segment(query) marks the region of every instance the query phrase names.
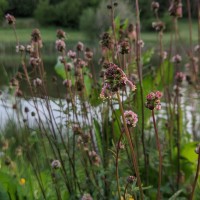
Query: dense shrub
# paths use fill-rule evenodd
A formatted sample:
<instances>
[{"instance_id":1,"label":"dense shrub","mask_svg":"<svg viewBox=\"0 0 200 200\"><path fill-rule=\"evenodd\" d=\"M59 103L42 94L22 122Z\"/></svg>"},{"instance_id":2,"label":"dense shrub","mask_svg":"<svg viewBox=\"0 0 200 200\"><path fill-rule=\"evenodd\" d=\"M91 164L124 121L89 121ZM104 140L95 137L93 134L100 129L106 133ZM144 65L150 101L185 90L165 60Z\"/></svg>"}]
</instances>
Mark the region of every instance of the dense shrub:
<instances>
[{"instance_id":1,"label":"dense shrub","mask_svg":"<svg viewBox=\"0 0 200 200\"><path fill-rule=\"evenodd\" d=\"M56 21L56 13L54 7L55 6L49 5L49 0L43 0L45 1L40 1L38 5L36 10L35 11L35 16L38 21L43 25L49 24L47 25L54 24Z\"/></svg>"},{"instance_id":2,"label":"dense shrub","mask_svg":"<svg viewBox=\"0 0 200 200\"><path fill-rule=\"evenodd\" d=\"M23 17L30 17L32 16L37 5L39 0L9 0L7 1L9 4L9 8L8 6L9 12L10 12L14 15L16 16Z\"/></svg>"},{"instance_id":3,"label":"dense shrub","mask_svg":"<svg viewBox=\"0 0 200 200\"><path fill-rule=\"evenodd\" d=\"M0 0L0 22L2 22L3 16L4 13L6 8L7 8L8 5L6 0Z\"/></svg>"},{"instance_id":4,"label":"dense shrub","mask_svg":"<svg viewBox=\"0 0 200 200\"><path fill-rule=\"evenodd\" d=\"M80 21L80 28L81 30L86 32L89 36L93 38L103 32L109 29L111 22L110 18L110 14L108 10L106 12L106 8L108 4L108 2L106 1L102 1L96 11L94 11L91 9L84 10L84 11L81 16ZM134 13L130 11L130 4L126 3L122 1L118 1L119 4L118 7L116 7L115 13L118 13L114 16L116 17L118 16L122 22L126 19L128 19L130 22L133 21L134 17Z\"/></svg>"}]
</instances>

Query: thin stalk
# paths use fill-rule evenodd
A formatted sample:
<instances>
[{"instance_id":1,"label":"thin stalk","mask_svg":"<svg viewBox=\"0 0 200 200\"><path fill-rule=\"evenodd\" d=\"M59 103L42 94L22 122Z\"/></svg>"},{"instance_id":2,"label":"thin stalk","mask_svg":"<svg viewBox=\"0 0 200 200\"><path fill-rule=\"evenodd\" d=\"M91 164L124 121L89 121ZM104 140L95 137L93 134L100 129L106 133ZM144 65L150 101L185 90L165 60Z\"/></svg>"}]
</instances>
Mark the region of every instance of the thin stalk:
<instances>
[{"instance_id":1,"label":"thin stalk","mask_svg":"<svg viewBox=\"0 0 200 200\"><path fill-rule=\"evenodd\" d=\"M135 171L137 179L137 182L139 187L140 195L140 199L144 199L142 187L141 181L139 173L139 169L137 161L136 154L134 150L134 148L130 135L126 122L124 114L124 110L122 104L120 96L119 91L117 93L117 97L119 105L119 106L121 113L123 121L124 129L125 127L125 132L129 145L131 152L131 154Z\"/></svg>"},{"instance_id":2,"label":"thin stalk","mask_svg":"<svg viewBox=\"0 0 200 200\"><path fill-rule=\"evenodd\" d=\"M195 190L198 178L200 169L200 151L198 154L198 162L197 166L196 173L192 188L192 192L190 196L190 200L193 200ZM200 148L198 146L198 152Z\"/></svg>"},{"instance_id":3,"label":"thin stalk","mask_svg":"<svg viewBox=\"0 0 200 200\"><path fill-rule=\"evenodd\" d=\"M124 200L126 200L126 192L129 184L128 181L125 187L124 194L123 193Z\"/></svg>"},{"instance_id":4,"label":"thin stalk","mask_svg":"<svg viewBox=\"0 0 200 200\"><path fill-rule=\"evenodd\" d=\"M155 119L154 110L152 110L152 115L154 128L156 137L156 144L159 155L159 171L158 184L157 199L158 200L162 199L161 198L160 188L161 186L162 170L162 159L161 150L160 143L159 139L158 132Z\"/></svg>"},{"instance_id":5,"label":"thin stalk","mask_svg":"<svg viewBox=\"0 0 200 200\"><path fill-rule=\"evenodd\" d=\"M135 0L136 12L136 62L138 74L140 90L140 94L141 108L142 116L141 133L142 131L141 136L143 151L145 166L146 173L144 174L148 174L148 166L146 152L145 142L144 129L144 102L143 95L144 97L143 87L143 83L142 78L143 80L142 70L141 53L141 47L139 43L140 39L140 27L139 4L138 0Z\"/></svg>"},{"instance_id":6,"label":"thin stalk","mask_svg":"<svg viewBox=\"0 0 200 200\"><path fill-rule=\"evenodd\" d=\"M118 168L119 164L118 166L119 162L118 164L119 158L120 144L123 134L123 132L121 132L121 134L117 144L116 161L115 159L116 173L115 171L116 174L116 178L117 184L118 196L120 200L121 198L120 190L119 179L119 175Z\"/></svg>"},{"instance_id":7,"label":"thin stalk","mask_svg":"<svg viewBox=\"0 0 200 200\"><path fill-rule=\"evenodd\" d=\"M177 161L177 191L179 188L180 172L180 139L181 141L180 132L180 107L179 96L179 92L178 89L176 93L177 99L177 158L178 156ZM178 84L177 87L179 87Z\"/></svg>"}]
</instances>

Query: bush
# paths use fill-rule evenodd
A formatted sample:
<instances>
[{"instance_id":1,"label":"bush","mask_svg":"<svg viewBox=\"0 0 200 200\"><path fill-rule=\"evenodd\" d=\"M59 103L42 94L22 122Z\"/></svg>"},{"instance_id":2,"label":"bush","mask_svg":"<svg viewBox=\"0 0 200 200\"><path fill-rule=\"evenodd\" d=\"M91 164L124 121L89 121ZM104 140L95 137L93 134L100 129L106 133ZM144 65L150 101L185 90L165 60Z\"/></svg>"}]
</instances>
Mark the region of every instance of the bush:
<instances>
[{"instance_id":1,"label":"bush","mask_svg":"<svg viewBox=\"0 0 200 200\"><path fill-rule=\"evenodd\" d=\"M108 10L107 9L108 2L106 1L102 1L97 9L97 10L88 9L84 10L80 18L80 29L85 32L92 38L93 38L96 36L109 29L111 23L110 20L110 15ZM130 6L129 4L122 1L118 1L119 4L116 10L117 15L114 16L116 17L118 16L122 22L126 19L127 19L131 22L134 18L134 14L130 11Z\"/></svg>"},{"instance_id":2,"label":"bush","mask_svg":"<svg viewBox=\"0 0 200 200\"><path fill-rule=\"evenodd\" d=\"M81 1L79 0L74 0L72 1L64 1L56 5L58 6L55 7L57 18L57 22L59 25L66 26L72 28L78 28L79 18L81 11Z\"/></svg>"},{"instance_id":3,"label":"bush","mask_svg":"<svg viewBox=\"0 0 200 200\"><path fill-rule=\"evenodd\" d=\"M5 0L0 0L0 22L2 22L3 16L6 9L8 5L7 1Z\"/></svg>"},{"instance_id":4,"label":"bush","mask_svg":"<svg viewBox=\"0 0 200 200\"><path fill-rule=\"evenodd\" d=\"M40 23L43 25L48 25L46 24L50 25L55 23L56 21L56 12L54 6L50 5L49 4L49 0L42 0L44 1L40 1L34 14L36 18L39 22Z\"/></svg>"}]
</instances>

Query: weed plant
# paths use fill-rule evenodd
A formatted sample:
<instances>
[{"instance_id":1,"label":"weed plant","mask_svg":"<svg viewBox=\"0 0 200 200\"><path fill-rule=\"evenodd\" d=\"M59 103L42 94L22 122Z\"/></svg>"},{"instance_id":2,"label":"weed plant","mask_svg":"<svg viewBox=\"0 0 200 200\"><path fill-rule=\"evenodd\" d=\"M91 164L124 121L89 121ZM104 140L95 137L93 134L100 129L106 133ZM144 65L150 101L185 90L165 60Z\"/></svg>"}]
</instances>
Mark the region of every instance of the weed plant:
<instances>
[{"instance_id":1,"label":"weed plant","mask_svg":"<svg viewBox=\"0 0 200 200\"><path fill-rule=\"evenodd\" d=\"M69 199L96 200L160 199L200 199L199 185L200 181L198 177L200 165L199 126L200 64L199 65L200 45L193 42L191 11L190 0L187 1L189 37L190 41L187 48L182 46L181 37L178 26L182 16L182 5L181 0L171 0L168 11L171 18L171 40L168 47L164 48L163 43L165 24L159 17L159 2L152 1L151 10L155 16L155 21L151 23L155 31L155 35L158 39L157 46L147 49L141 37L140 29L139 2L135 0L135 21L130 22L126 21L121 22L119 18L113 19L118 2L110 0L105 11L110 17L110 30L101 34L99 45L102 54L98 64L102 67L100 75L96 74L96 65L93 60L94 52L79 41L74 49L68 49L65 32L61 29L57 30L55 46L58 57L58 62L55 68L57 74L48 82L43 63L43 37L39 29L33 29L30 42L25 46L19 42L17 32L17 22L13 15L7 14L6 19L8 23L13 29L16 40L16 50L21 59L20 69L9 82L10 92L14 99L12 108L17 117L15 123L11 118L1 131L0 199L28 199L65 200ZM49 85L54 86L57 97L53 99L49 94ZM4 90L1 94L1 101L7 111ZM22 82L25 82L29 92L27 93L22 90ZM63 83L59 84L58 76L62 77Z\"/></svg>"}]
</instances>

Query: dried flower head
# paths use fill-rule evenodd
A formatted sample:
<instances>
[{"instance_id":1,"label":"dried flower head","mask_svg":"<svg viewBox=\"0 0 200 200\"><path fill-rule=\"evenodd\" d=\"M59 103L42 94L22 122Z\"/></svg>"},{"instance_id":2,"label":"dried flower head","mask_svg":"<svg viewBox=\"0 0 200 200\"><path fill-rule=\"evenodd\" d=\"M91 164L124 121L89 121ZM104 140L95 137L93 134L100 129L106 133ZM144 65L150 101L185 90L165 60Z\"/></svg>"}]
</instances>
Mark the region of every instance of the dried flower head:
<instances>
[{"instance_id":1,"label":"dried flower head","mask_svg":"<svg viewBox=\"0 0 200 200\"><path fill-rule=\"evenodd\" d=\"M163 51L161 55L161 56L164 61L167 57L168 53L165 51Z\"/></svg>"},{"instance_id":2,"label":"dried flower head","mask_svg":"<svg viewBox=\"0 0 200 200\"><path fill-rule=\"evenodd\" d=\"M159 2L153 1L151 5L152 10L155 12L157 12L159 8L160 7Z\"/></svg>"},{"instance_id":3,"label":"dried flower head","mask_svg":"<svg viewBox=\"0 0 200 200\"><path fill-rule=\"evenodd\" d=\"M124 114L124 118L125 116L126 123L128 127L135 127L138 121L138 118L137 113L136 115L133 111L129 110L130 111L125 111Z\"/></svg>"},{"instance_id":4,"label":"dried flower head","mask_svg":"<svg viewBox=\"0 0 200 200\"><path fill-rule=\"evenodd\" d=\"M25 47L22 45L18 45L16 46L16 50L17 54L19 52L24 52L25 51Z\"/></svg>"},{"instance_id":5,"label":"dried flower head","mask_svg":"<svg viewBox=\"0 0 200 200\"><path fill-rule=\"evenodd\" d=\"M176 56L173 56L171 61L174 63L180 63L182 61L182 57L178 54L174 55Z\"/></svg>"},{"instance_id":6,"label":"dried flower head","mask_svg":"<svg viewBox=\"0 0 200 200\"><path fill-rule=\"evenodd\" d=\"M101 38L100 45L101 43L102 48L113 49L114 45L113 39L112 39L111 35L107 32L103 33L103 34Z\"/></svg>"},{"instance_id":7,"label":"dried flower head","mask_svg":"<svg viewBox=\"0 0 200 200\"><path fill-rule=\"evenodd\" d=\"M33 80L33 83L34 87L37 87L42 85L42 80L38 78L37 78Z\"/></svg>"},{"instance_id":8,"label":"dried flower head","mask_svg":"<svg viewBox=\"0 0 200 200\"><path fill-rule=\"evenodd\" d=\"M14 25L16 21L14 16L9 14L6 14L5 17L6 19L8 24L10 25Z\"/></svg>"},{"instance_id":9,"label":"dried flower head","mask_svg":"<svg viewBox=\"0 0 200 200\"><path fill-rule=\"evenodd\" d=\"M77 51L83 51L84 49L84 44L82 42L78 42L77 47L76 46Z\"/></svg>"},{"instance_id":10,"label":"dried flower head","mask_svg":"<svg viewBox=\"0 0 200 200\"><path fill-rule=\"evenodd\" d=\"M196 52L199 52L200 50L200 45L196 45L194 48L195 53Z\"/></svg>"},{"instance_id":11,"label":"dried flower head","mask_svg":"<svg viewBox=\"0 0 200 200\"><path fill-rule=\"evenodd\" d=\"M178 17L176 18L181 18L182 16L182 5L181 0L174 0L170 2L172 3L171 4L168 10L171 16Z\"/></svg>"},{"instance_id":12,"label":"dried flower head","mask_svg":"<svg viewBox=\"0 0 200 200\"><path fill-rule=\"evenodd\" d=\"M127 84L129 85L132 91L134 91L136 90L136 86L129 80L128 79L124 72L116 65L112 63L108 63L108 67L105 72L104 75L104 85L101 92L100 97L103 98L105 97L105 91L107 90L112 93L114 93L118 91L119 89L123 89L126 85Z\"/></svg>"},{"instance_id":13,"label":"dried flower head","mask_svg":"<svg viewBox=\"0 0 200 200\"><path fill-rule=\"evenodd\" d=\"M98 154L94 151L90 151L89 154L89 158L90 156L91 161L94 165L99 166L100 162L100 158Z\"/></svg>"},{"instance_id":14,"label":"dried flower head","mask_svg":"<svg viewBox=\"0 0 200 200\"><path fill-rule=\"evenodd\" d=\"M65 88L71 88L72 84L72 81L70 80L65 79L63 82L63 85L67 87Z\"/></svg>"},{"instance_id":15,"label":"dried flower head","mask_svg":"<svg viewBox=\"0 0 200 200\"><path fill-rule=\"evenodd\" d=\"M90 194L84 194L81 199L82 200L93 200L93 199Z\"/></svg>"},{"instance_id":16,"label":"dried flower head","mask_svg":"<svg viewBox=\"0 0 200 200\"><path fill-rule=\"evenodd\" d=\"M159 91L156 92L155 93L153 92L149 93L146 98L146 103L145 105L148 109L153 110L154 110L155 107L157 110L160 110L161 108L160 98L162 97L162 93Z\"/></svg>"},{"instance_id":17,"label":"dried flower head","mask_svg":"<svg viewBox=\"0 0 200 200\"><path fill-rule=\"evenodd\" d=\"M175 78L178 83L181 83L184 79L185 81L185 74L182 72L177 72Z\"/></svg>"},{"instance_id":18,"label":"dried flower head","mask_svg":"<svg viewBox=\"0 0 200 200\"><path fill-rule=\"evenodd\" d=\"M116 148L120 150L122 150L126 147L124 145L120 140L120 142L116 144Z\"/></svg>"},{"instance_id":19,"label":"dried flower head","mask_svg":"<svg viewBox=\"0 0 200 200\"><path fill-rule=\"evenodd\" d=\"M39 65L41 61L42 60L38 57L30 57L29 61L30 65L34 67Z\"/></svg>"},{"instance_id":20,"label":"dried flower head","mask_svg":"<svg viewBox=\"0 0 200 200\"><path fill-rule=\"evenodd\" d=\"M27 45L26 47L26 51L29 53L33 53L34 51L34 47L31 45Z\"/></svg>"},{"instance_id":21,"label":"dried flower head","mask_svg":"<svg viewBox=\"0 0 200 200\"><path fill-rule=\"evenodd\" d=\"M136 177L134 176L130 176L127 178L127 182L130 184L132 184L136 181Z\"/></svg>"},{"instance_id":22,"label":"dried flower head","mask_svg":"<svg viewBox=\"0 0 200 200\"><path fill-rule=\"evenodd\" d=\"M159 21L158 22L154 22L153 21L152 26L156 31L160 32L164 30L165 28L165 24L163 22Z\"/></svg>"},{"instance_id":23,"label":"dried flower head","mask_svg":"<svg viewBox=\"0 0 200 200\"><path fill-rule=\"evenodd\" d=\"M61 166L61 164L59 160L53 160L51 164L52 169L59 169Z\"/></svg>"},{"instance_id":24,"label":"dried flower head","mask_svg":"<svg viewBox=\"0 0 200 200\"><path fill-rule=\"evenodd\" d=\"M33 29L32 33L31 34L31 40L34 42L40 42L42 40L40 30L38 29Z\"/></svg>"},{"instance_id":25,"label":"dried flower head","mask_svg":"<svg viewBox=\"0 0 200 200\"><path fill-rule=\"evenodd\" d=\"M65 68L67 71L71 71L72 67L73 69L72 63L67 63L65 64Z\"/></svg>"},{"instance_id":26,"label":"dried flower head","mask_svg":"<svg viewBox=\"0 0 200 200\"><path fill-rule=\"evenodd\" d=\"M119 53L124 54L128 54L130 51L130 45L128 41L126 40L124 40L120 42L118 46L118 49Z\"/></svg>"},{"instance_id":27,"label":"dried flower head","mask_svg":"<svg viewBox=\"0 0 200 200\"><path fill-rule=\"evenodd\" d=\"M67 54L69 58L74 59L76 58L76 52L71 50L69 50Z\"/></svg>"},{"instance_id":28,"label":"dried flower head","mask_svg":"<svg viewBox=\"0 0 200 200\"><path fill-rule=\"evenodd\" d=\"M134 41L136 40L136 35L135 26L133 24L129 24L129 25L127 29L127 34L128 38Z\"/></svg>"},{"instance_id":29,"label":"dried flower head","mask_svg":"<svg viewBox=\"0 0 200 200\"><path fill-rule=\"evenodd\" d=\"M58 29L57 32L57 34L56 35L58 39L65 39L66 38L66 34L62 29Z\"/></svg>"},{"instance_id":30,"label":"dried flower head","mask_svg":"<svg viewBox=\"0 0 200 200\"><path fill-rule=\"evenodd\" d=\"M93 52L88 48L86 48L85 53L85 57L87 60L91 60L93 57Z\"/></svg>"},{"instance_id":31,"label":"dried flower head","mask_svg":"<svg viewBox=\"0 0 200 200\"><path fill-rule=\"evenodd\" d=\"M138 44L142 49L144 46L144 41L143 40L139 40L138 43Z\"/></svg>"},{"instance_id":32,"label":"dried flower head","mask_svg":"<svg viewBox=\"0 0 200 200\"><path fill-rule=\"evenodd\" d=\"M60 39L56 40L56 45L55 46L57 50L57 51L61 52L65 50L66 49L66 45L64 41Z\"/></svg>"}]
</instances>

